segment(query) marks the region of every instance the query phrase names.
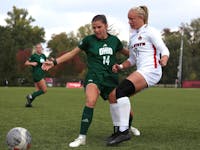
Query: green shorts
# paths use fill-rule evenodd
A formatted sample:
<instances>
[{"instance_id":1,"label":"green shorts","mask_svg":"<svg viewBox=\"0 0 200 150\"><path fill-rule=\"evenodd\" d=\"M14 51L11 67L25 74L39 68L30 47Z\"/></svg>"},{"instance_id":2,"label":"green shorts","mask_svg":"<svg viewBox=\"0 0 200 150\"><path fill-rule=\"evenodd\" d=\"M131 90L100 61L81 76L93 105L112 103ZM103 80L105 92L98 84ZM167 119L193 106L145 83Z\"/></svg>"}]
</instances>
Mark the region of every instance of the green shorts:
<instances>
[{"instance_id":1,"label":"green shorts","mask_svg":"<svg viewBox=\"0 0 200 150\"><path fill-rule=\"evenodd\" d=\"M118 75L116 74L103 74L89 73L91 74L87 74L84 84L84 86L85 88L87 84L92 83L96 84L98 87L99 88L101 97L105 100L107 100L109 95L112 91L114 88L118 86Z\"/></svg>"},{"instance_id":2,"label":"green shorts","mask_svg":"<svg viewBox=\"0 0 200 150\"><path fill-rule=\"evenodd\" d=\"M38 82L44 78L45 77L44 73L33 73L33 80L34 82Z\"/></svg>"}]
</instances>

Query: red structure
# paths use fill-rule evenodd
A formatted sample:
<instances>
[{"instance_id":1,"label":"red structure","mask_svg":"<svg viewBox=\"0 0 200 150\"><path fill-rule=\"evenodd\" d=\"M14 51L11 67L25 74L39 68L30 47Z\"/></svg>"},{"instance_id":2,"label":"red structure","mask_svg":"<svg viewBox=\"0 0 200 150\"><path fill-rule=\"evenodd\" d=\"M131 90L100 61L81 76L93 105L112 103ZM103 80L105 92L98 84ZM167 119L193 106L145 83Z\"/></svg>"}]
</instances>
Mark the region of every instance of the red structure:
<instances>
[{"instance_id":1,"label":"red structure","mask_svg":"<svg viewBox=\"0 0 200 150\"><path fill-rule=\"evenodd\" d=\"M182 88L200 88L200 81L194 81L196 80L190 81L186 81L188 80L182 82Z\"/></svg>"},{"instance_id":2,"label":"red structure","mask_svg":"<svg viewBox=\"0 0 200 150\"><path fill-rule=\"evenodd\" d=\"M67 82L66 84L66 88L82 88L83 87L81 83L82 82Z\"/></svg>"}]
</instances>

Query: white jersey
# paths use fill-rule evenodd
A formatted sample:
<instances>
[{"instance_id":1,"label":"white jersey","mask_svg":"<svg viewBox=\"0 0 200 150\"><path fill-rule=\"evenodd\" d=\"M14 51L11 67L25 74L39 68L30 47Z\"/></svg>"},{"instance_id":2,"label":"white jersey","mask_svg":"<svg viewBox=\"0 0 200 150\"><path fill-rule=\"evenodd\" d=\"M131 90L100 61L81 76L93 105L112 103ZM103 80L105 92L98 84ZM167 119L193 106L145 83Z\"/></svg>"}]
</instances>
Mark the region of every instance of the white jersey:
<instances>
[{"instance_id":1,"label":"white jersey","mask_svg":"<svg viewBox=\"0 0 200 150\"><path fill-rule=\"evenodd\" d=\"M136 64L137 70L140 74L141 73L147 82L148 86L151 86L156 84L160 79L162 75L162 69L160 64L159 63L161 56L165 55L169 56L169 51L165 44L164 43L159 32L153 28L145 24L141 28L137 30L133 30L130 36L130 40L129 45L130 55L128 59L128 60L132 65Z\"/></svg>"}]
</instances>

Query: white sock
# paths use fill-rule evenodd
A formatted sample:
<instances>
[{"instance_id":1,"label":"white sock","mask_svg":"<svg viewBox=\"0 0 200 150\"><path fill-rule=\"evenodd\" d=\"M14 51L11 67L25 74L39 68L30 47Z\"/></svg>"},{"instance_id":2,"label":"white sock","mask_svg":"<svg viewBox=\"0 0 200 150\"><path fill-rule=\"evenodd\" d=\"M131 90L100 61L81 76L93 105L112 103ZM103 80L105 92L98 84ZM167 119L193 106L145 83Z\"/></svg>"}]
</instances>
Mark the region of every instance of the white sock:
<instances>
[{"instance_id":1,"label":"white sock","mask_svg":"<svg viewBox=\"0 0 200 150\"><path fill-rule=\"evenodd\" d=\"M110 111L112 119L113 125L116 126L120 126L119 114L118 110L119 104L117 103L113 103L111 104L110 105Z\"/></svg>"},{"instance_id":2,"label":"white sock","mask_svg":"<svg viewBox=\"0 0 200 150\"><path fill-rule=\"evenodd\" d=\"M128 129L129 127L129 123L130 111L131 107L129 98L127 97L122 97L118 99L117 100L118 108L119 122L119 126L120 126L119 130L122 132Z\"/></svg>"}]
</instances>

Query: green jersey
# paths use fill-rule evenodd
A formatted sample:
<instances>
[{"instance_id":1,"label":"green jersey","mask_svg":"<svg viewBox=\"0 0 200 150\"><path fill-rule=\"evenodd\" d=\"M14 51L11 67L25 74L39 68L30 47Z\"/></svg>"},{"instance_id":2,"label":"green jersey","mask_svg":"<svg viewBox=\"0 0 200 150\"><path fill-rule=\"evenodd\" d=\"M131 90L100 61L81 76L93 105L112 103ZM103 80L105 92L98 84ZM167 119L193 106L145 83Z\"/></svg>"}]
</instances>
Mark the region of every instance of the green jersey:
<instances>
[{"instance_id":1,"label":"green jersey","mask_svg":"<svg viewBox=\"0 0 200 150\"><path fill-rule=\"evenodd\" d=\"M32 55L31 56L29 59L30 62L37 62L37 65L36 66L32 66L32 73L34 82L38 82L39 81L43 78L45 77L45 73L42 69L41 67L43 62L47 61L46 60L46 56L43 54L36 54L36 53Z\"/></svg>"},{"instance_id":2,"label":"green jersey","mask_svg":"<svg viewBox=\"0 0 200 150\"><path fill-rule=\"evenodd\" d=\"M120 40L115 36L109 34L107 38L102 40L103 39L97 39L95 35L91 35L86 37L80 42L78 47L86 52L87 56L88 64L88 71L91 73L95 72L102 73L113 73L112 71L112 67L116 62L116 52L123 49L123 46Z\"/></svg>"},{"instance_id":3,"label":"green jersey","mask_svg":"<svg viewBox=\"0 0 200 150\"><path fill-rule=\"evenodd\" d=\"M86 76L85 82L85 86L90 83L95 83L98 87L101 92L101 96L105 99L107 99L109 94L118 84L118 74L112 72L112 67L116 62L116 54L118 51L123 49L123 46L120 40L115 36L108 34L108 37L105 39L98 39L95 35L91 35L87 36L79 43L78 47L83 50L84 50L87 56L87 60L88 72Z\"/></svg>"}]
</instances>

